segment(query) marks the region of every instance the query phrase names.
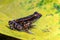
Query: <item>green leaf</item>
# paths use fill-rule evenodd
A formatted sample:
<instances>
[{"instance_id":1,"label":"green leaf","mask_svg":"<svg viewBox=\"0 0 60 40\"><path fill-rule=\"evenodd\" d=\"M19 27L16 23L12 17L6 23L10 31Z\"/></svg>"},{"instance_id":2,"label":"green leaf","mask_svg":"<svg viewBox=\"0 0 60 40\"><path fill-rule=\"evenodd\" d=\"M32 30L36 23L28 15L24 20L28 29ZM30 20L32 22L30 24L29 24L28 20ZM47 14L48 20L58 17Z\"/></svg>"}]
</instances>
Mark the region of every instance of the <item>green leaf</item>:
<instances>
[{"instance_id":1,"label":"green leaf","mask_svg":"<svg viewBox=\"0 0 60 40\"><path fill-rule=\"evenodd\" d=\"M59 28L60 28L60 24L59 23L60 21L59 20L60 20L60 17L59 14L55 14L55 12L57 12L57 10L54 9L52 9L53 7L52 5L54 4L52 2L48 4L46 1L47 5L42 5L42 8L38 8L36 6L39 1L35 0L34 1L32 0L32 2L28 3L28 0L3 0L3 1L0 1L1 3L0 3L0 33L5 34L5 35L12 36L12 37L15 37L23 40L60 40L60 35L59 34L60 34L60 29ZM9 26L8 26L8 22L10 20L18 19L18 18L24 17L33 14L36 11L42 14L42 17L34 23L33 24L37 26L34 26L34 28L30 29L31 32L34 34L30 34L25 32L21 32L22 31L12 30L8 28ZM53 2L59 3L57 1L54 0ZM20 3L23 3L23 4L20 4ZM47 8L44 10L44 8ZM29 10L27 10L29 8ZM42 1L44 3L44 2ZM53 14L51 15L51 14ZM26 2L27 2L27 3ZM22 6L23 5L23 6ZM31 7L32 6L32 7ZM47 16L46 16L47 15ZM53 15L53 16L52 16Z\"/></svg>"}]
</instances>

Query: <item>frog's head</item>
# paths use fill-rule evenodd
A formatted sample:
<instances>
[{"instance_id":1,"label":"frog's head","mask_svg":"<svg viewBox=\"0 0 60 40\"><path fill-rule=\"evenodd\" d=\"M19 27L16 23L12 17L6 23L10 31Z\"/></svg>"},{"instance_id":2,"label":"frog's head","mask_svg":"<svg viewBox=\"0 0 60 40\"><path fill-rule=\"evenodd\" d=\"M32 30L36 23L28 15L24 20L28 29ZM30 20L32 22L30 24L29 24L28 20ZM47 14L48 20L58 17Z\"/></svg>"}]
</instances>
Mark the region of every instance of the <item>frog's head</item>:
<instances>
[{"instance_id":1,"label":"frog's head","mask_svg":"<svg viewBox=\"0 0 60 40\"><path fill-rule=\"evenodd\" d=\"M43 15L37 12L34 12L34 15L33 16L38 19L39 18Z\"/></svg>"}]
</instances>

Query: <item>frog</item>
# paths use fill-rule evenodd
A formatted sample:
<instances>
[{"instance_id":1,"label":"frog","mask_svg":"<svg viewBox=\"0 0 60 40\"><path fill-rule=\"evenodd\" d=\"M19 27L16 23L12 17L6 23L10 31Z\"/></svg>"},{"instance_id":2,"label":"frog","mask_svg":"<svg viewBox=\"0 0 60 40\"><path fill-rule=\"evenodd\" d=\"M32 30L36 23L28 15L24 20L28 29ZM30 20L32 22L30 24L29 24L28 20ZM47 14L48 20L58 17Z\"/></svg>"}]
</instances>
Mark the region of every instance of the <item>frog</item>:
<instances>
[{"instance_id":1,"label":"frog","mask_svg":"<svg viewBox=\"0 0 60 40\"><path fill-rule=\"evenodd\" d=\"M29 16L17 19L13 20L9 20L8 24L9 24L10 29L14 30L23 31L27 32L28 33L32 33L28 31L30 30L29 29L33 27L34 26L36 25L31 25L38 20L38 19L42 17L42 14L37 12L33 12L35 13L30 15Z\"/></svg>"}]
</instances>

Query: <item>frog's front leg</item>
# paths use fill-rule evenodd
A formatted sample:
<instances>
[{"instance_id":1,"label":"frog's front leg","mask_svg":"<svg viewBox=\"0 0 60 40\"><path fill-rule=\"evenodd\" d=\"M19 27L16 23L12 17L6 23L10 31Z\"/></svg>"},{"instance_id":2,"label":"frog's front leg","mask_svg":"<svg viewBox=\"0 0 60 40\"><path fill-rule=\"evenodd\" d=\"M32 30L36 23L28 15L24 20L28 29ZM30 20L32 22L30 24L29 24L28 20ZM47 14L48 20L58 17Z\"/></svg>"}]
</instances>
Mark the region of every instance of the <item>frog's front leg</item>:
<instances>
[{"instance_id":1,"label":"frog's front leg","mask_svg":"<svg viewBox=\"0 0 60 40\"><path fill-rule=\"evenodd\" d=\"M31 33L33 32L29 31L28 27L30 26L28 24L24 24L23 31L28 32L26 33Z\"/></svg>"},{"instance_id":2,"label":"frog's front leg","mask_svg":"<svg viewBox=\"0 0 60 40\"><path fill-rule=\"evenodd\" d=\"M27 28L29 29L34 27L35 26L37 25L32 25L32 24Z\"/></svg>"}]
</instances>

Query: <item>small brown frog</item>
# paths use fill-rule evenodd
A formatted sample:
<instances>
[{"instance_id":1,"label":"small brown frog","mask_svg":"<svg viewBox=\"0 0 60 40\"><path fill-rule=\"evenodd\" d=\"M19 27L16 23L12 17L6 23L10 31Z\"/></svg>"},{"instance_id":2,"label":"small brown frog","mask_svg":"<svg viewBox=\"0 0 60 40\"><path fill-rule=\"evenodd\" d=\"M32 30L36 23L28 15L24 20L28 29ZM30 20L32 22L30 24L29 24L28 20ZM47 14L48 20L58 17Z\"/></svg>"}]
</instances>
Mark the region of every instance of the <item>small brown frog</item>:
<instances>
[{"instance_id":1,"label":"small brown frog","mask_svg":"<svg viewBox=\"0 0 60 40\"><path fill-rule=\"evenodd\" d=\"M29 30L29 29L33 27L32 23L33 23L43 15L37 12L33 12L35 13L26 17L21 18L14 20L8 22L11 29L16 30L20 30L18 31L22 30L26 32L30 33Z\"/></svg>"}]
</instances>

